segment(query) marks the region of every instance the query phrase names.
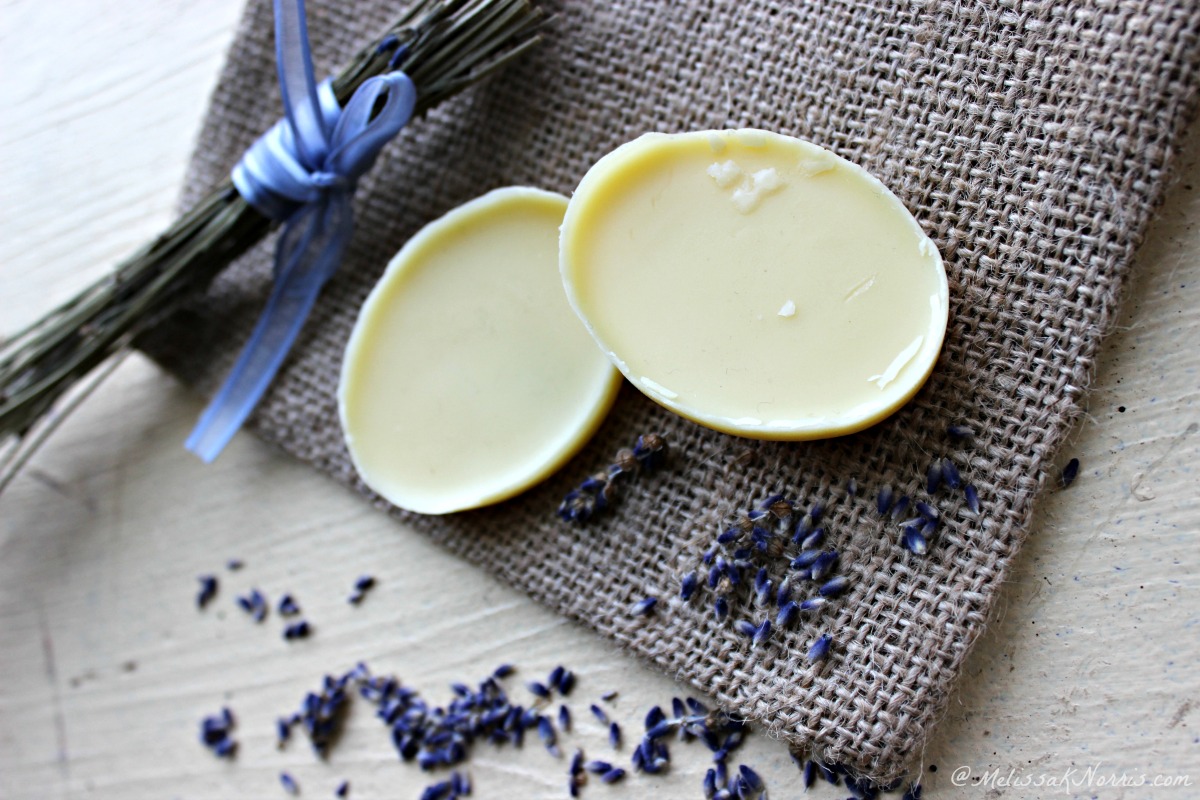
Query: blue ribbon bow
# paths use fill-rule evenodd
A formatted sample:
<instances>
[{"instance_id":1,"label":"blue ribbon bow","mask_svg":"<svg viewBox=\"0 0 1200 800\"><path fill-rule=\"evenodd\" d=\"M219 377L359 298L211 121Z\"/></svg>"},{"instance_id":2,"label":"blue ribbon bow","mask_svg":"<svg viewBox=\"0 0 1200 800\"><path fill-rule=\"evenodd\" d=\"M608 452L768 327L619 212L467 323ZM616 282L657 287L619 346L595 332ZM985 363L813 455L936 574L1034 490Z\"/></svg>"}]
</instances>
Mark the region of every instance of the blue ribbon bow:
<instances>
[{"instance_id":1,"label":"blue ribbon bow","mask_svg":"<svg viewBox=\"0 0 1200 800\"><path fill-rule=\"evenodd\" d=\"M354 220L351 202L358 179L369 170L381 150L412 117L417 92L410 78L398 71L364 80L344 109L340 108L329 80L315 84L302 0L274 0L277 67L286 115L249 148L231 174L233 184L248 203L269 218L286 222L276 248L273 291L252 335L226 381L202 415L185 446L207 463L215 459L253 410L280 367L322 288L337 268L353 232ZM380 109L373 114L377 102L386 96Z\"/></svg>"}]
</instances>

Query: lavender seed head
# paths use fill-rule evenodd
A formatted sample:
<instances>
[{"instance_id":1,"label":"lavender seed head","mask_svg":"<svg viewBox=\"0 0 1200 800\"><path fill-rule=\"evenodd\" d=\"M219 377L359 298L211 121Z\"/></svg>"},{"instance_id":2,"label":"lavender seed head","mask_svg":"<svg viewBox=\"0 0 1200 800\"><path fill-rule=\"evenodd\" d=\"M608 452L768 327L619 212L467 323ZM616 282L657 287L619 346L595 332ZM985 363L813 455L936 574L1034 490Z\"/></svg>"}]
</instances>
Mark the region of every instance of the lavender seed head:
<instances>
[{"instance_id":1,"label":"lavender seed head","mask_svg":"<svg viewBox=\"0 0 1200 800\"><path fill-rule=\"evenodd\" d=\"M605 712L596 704L590 705L590 710L594 717L601 723L607 725L610 721Z\"/></svg>"},{"instance_id":2,"label":"lavender seed head","mask_svg":"<svg viewBox=\"0 0 1200 800\"><path fill-rule=\"evenodd\" d=\"M800 608L797 603L790 601L781 606L776 618L776 626L780 628L786 628L791 626L799 616Z\"/></svg>"},{"instance_id":3,"label":"lavender seed head","mask_svg":"<svg viewBox=\"0 0 1200 800\"><path fill-rule=\"evenodd\" d=\"M765 619L757 627L752 636L752 646L757 647L770 637L771 629L771 624L769 619Z\"/></svg>"},{"instance_id":4,"label":"lavender seed head","mask_svg":"<svg viewBox=\"0 0 1200 800\"><path fill-rule=\"evenodd\" d=\"M612 722L609 731L609 739L610 745L614 748L619 748L621 741L621 730L619 726L616 722Z\"/></svg>"},{"instance_id":5,"label":"lavender seed head","mask_svg":"<svg viewBox=\"0 0 1200 800\"><path fill-rule=\"evenodd\" d=\"M799 608L802 611L808 611L818 609L825 605L829 601L823 597L815 597L804 600L800 603Z\"/></svg>"},{"instance_id":6,"label":"lavender seed head","mask_svg":"<svg viewBox=\"0 0 1200 800\"><path fill-rule=\"evenodd\" d=\"M930 505L924 502L918 501L915 505L917 512L923 517L928 520L938 520L940 515L937 509Z\"/></svg>"},{"instance_id":7,"label":"lavender seed head","mask_svg":"<svg viewBox=\"0 0 1200 800\"><path fill-rule=\"evenodd\" d=\"M899 520L906 512L911 502L910 498L906 495L901 495L895 502L892 508L891 513L893 520Z\"/></svg>"},{"instance_id":8,"label":"lavender seed head","mask_svg":"<svg viewBox=\"0 0 1200 800\"><path fill-rule=\"evenodd\" d=\"M828 576L832 571L838 560L839 554L833 550L829 550L822 553L813 563L810 569L810 578L815 581L821 580Z\"/></svg>"},{"instance_id":9,"label":"lavender seed head","mask_svg":"<svg viewBox=\"0 0 1200 800\"><path fill-rule=\"evenodd\" d=\"M283 788L288 794L295 795L299 795L299 786L293 777L288 772L281 772L279 776L280 782Z\"/></svg>"}]
</instances>

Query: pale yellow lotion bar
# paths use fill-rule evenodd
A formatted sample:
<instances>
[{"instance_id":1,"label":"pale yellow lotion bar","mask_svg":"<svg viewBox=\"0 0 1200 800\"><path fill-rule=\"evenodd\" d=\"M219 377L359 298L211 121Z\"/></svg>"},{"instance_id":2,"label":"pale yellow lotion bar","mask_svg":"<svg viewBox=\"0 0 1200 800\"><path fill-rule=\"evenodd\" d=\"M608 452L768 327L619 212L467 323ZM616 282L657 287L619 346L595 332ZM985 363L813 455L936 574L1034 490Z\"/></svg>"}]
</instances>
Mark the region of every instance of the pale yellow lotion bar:
<instances>
[{"instance_id":1,"label":"pale yellow lotion bar","mask_svg":"<svg viewBox=\"0 0 1200 800\"><path fill-rule=\"evenodd\" d=\"M747 437L789 440L822 438L854 432L879 421L910 399L928 377L942 345L948 314L947 280L938 250L896 196L860 167L812 143L757 129L645 135L607 154L585 175L570 202L562 228L560 265L569 301L603 350L634 385L658 403L705 426Z\"/></svg>"},{"instance_id":2,"label":"pale yellow lotion bar","mask_svg":"<svg viewBox=\"0 0 1200 800\"><path fill-rule=\"evenodd\" d=\"M425 227L402 248L365 302L347 347L339 390L339 410L348 450L361 477L371 488L393 504L420 513L441 514L495 503L527 488L556 470L590 437L613 402L621 378L568 307L558 272L558 232L568 200L563 196L533 189L515 187L497 190L464 205Z\"/></svg>"}]
</instances>

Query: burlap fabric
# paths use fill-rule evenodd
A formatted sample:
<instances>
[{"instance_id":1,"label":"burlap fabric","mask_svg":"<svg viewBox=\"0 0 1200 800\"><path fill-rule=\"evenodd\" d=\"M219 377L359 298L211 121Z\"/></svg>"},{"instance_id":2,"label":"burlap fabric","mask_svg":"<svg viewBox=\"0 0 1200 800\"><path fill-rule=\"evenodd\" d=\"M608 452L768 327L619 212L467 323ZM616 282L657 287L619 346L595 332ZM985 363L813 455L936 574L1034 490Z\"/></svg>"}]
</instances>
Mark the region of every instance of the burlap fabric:
<instances>
[{"instance_id":1,"label":"burlap fabric","mask_svg":"<svg viewBox=\"0 0 1200 800\"><path fill-rule=\"evenodd\" d=\"M545 2L557 15L540 48L501 76L411 123L360 186L358 235L289 361L252 422L257 434L369 496L351 468L339 432L334 397L341 356L358 307L394 251L420 226L458 204L503 184L528 184L568 193L595 159L642 132L752 126L809 138L866 167L897 193L938 244L949 272L951 309L947 342L934 374L916 399L884 423L857 435L821 443L763 443L717 434L670 415L626 386L613 413L586 451L543 485L498 507L438 519L393 512L452 549L793 742L879 779L894 777L918 754L985 619L1025 533L1034 500L1075 414L1139 239L1162 192L1167 168L1191 105L1198 63L1199 6L1190 0L943 2L728 0L627 0L611 3ZM854 586L843 600L755 650L731 626L714 622L710 601L664 604L648 619L630 616L630 604L646 595L676 596L681 572L692 569L725 520L774 492L827 505L827 528ZM192 165L185 203L224 177L245 147L281 114L274 72L270 3L251 0L212 104ZM155 357L207 395L226 373L269 291L272 239L242 259L146 344ZM642 432L662 432L674 448L671 469L635 484L616 513L582 527L562 523L553 513L563 493ZM919 559L898 547L898 528L872 510L874 492L884 483L923 498L924 471L938 456L951 456L978 489L984 510L975 518L957 497L938 495L945 522L927 557ZM308 9L319 74L326 74L400 12L399 3L382 0L315 0ZM829 663L815 670L803 658L810 641L826 630L836 639ZM953 422L976 430L973 443L952 443L944 433ZM842 497L849 477L862 488L857 498Z\"/></svg>"}]
</instances>

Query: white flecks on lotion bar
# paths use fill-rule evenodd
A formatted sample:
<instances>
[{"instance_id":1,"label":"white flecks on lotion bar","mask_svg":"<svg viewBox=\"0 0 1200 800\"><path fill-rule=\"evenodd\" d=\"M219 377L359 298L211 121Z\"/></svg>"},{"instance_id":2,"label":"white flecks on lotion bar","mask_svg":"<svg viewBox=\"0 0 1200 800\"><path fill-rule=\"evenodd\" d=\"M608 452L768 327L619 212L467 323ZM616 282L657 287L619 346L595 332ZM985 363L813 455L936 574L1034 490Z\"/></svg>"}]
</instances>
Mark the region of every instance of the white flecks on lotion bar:
<instances>
[{"instance_id":1,"label":"white flecks on lotion bar","mask_svg":"<svg viewBox=\"0 0 1200 800\"><path fill-rule=\"evenodd\" d=\"M765 196L783 188L784 184L775 167L768 167L749 174L732 159L721 163L712 163L706 171L720 189L726 189L736 186L730 197L734 206L740 213L749 213L755 209Z\"/></svg>"},{"instance_id":2,"label":"white flecks on lotion bar","mask_svg":"<svg viewBox=\"0 0 1200 800\"><path fill-rule=\"evenodd\" d=\"M734 435L783 440L815 439L855 432L890 415L916 392L936 362L946 325L947 283L939 255L920 243L928 237L898 199L863 169L814 144L764 131L706 131L682 134L648 134L609 153L588 171L571 199L562 228L560 265L568 299L598 343L636 387L660 404L699 423Z\"/></svg>"}]
</instances>

